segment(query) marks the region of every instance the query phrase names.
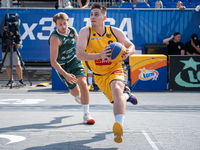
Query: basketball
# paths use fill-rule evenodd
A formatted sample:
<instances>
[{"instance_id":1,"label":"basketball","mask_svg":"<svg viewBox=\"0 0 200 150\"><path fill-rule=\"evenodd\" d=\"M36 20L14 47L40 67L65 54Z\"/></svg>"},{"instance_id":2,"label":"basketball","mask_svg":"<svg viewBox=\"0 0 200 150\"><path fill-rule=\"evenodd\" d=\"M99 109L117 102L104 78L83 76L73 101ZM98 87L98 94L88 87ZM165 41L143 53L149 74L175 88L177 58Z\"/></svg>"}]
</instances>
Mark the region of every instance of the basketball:
<instances>
[{"instance_id":1,"label":"basketball","mask_svg":"<svg viewBox=\"0 0 200 150\"><path fill-rule=\"evenodd\" d=\"M110 59L107 59L111 62L116 63L123 61L125 59L126 49L121 43L117 42L114 42L109 45L109 46L111 49L110 57L111 55Z\"/></svg>"}]
</instances>

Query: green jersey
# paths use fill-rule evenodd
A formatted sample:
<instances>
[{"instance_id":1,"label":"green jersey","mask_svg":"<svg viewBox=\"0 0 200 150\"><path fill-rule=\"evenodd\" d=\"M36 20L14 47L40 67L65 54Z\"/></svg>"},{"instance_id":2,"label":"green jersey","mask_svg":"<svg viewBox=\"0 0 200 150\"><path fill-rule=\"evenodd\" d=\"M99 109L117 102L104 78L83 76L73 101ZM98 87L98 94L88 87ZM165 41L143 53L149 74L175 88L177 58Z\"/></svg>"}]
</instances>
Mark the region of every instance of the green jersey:
<instances>
[{"instance_id":1,"label":"green jersey","mask_svg":"<svg viewBox=\"0 0 200 150\"><path fill-rule=\"evenodd\" d=\"M51 36L56 36L60 39L61 43L61 46L60 44L58 53L57 62L62 65L63 64L68 63L76 57L75 39L75 30L73 28L69 27L68 28L69 32L68 35L66 35L59 33L58 29L54 30L51 34L49 38L50 40Z\"/></svg>"}]
</instances>

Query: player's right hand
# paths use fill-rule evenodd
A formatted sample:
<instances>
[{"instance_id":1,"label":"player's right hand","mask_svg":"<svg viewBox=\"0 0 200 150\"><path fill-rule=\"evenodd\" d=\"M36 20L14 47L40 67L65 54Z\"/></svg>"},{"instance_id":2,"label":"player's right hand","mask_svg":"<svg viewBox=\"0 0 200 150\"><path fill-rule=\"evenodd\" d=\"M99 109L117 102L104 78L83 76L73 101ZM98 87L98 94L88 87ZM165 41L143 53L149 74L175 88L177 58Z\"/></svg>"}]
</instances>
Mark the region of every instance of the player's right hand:
<instances>
[{"instance_id":1,"label":"player's right hand","mask_svg":"<svg viewBox=\"0 0 200 150\"><path fill-rule=\"evenodd\" d=\"M75 75L71 74L69 74L65 77L67 81L71 84L77 83L78 80Z\"/></svg>"},{"instance_id":2,"label":"player's right hand","mask_svg":"<svg viewBox=\"0 0 200 150\"><path fill-rule=\"evenodd\" d=\"M111 51L110 47L108 47L108 45L106 45L100 54L100 59L103 59L108 58L109 60Z\"/></svg>"}]
</instances>

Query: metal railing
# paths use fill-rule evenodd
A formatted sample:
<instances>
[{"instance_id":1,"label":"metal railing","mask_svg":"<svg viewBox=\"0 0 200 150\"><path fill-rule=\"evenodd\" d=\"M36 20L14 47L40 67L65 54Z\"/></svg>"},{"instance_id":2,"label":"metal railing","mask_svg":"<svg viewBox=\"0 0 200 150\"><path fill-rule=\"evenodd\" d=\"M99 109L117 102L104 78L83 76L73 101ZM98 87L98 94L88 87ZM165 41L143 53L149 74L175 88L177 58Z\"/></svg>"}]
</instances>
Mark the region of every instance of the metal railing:
<instances>
[{"instance_id":1,"label":"metal railing","mask_svg":"<svg viewBox=\"0 0 200 150\"><path fill-rule=\"evenodd\" d=\"M20 7L37 7L35 6L40 7L44 6L48 7L48 5L45 4L48 3L48 1L44 1L38 0L39 1L33 0L34 1L28 0L22 0L20 1L22 6ZM99 3L103 5L108 8L111 6L117 6L118 4L118 0L90 0L90 2L88 8L94 3ZM16 1L10 0L1 0L1 7L5 8L9 8L14 7L13 2L17 2ZM78 0L70 0L71 2L71 6L72 4L73 8L80 8L78 2ZM65 8L65 4L66 0L58 0L58 4L59 8ZM42 2L45 3L44 5L41 5ZM24 4L25 2L26 4L26 5ZM38 6L37 4L38 2Z\"/></svg>"}]
</instances>

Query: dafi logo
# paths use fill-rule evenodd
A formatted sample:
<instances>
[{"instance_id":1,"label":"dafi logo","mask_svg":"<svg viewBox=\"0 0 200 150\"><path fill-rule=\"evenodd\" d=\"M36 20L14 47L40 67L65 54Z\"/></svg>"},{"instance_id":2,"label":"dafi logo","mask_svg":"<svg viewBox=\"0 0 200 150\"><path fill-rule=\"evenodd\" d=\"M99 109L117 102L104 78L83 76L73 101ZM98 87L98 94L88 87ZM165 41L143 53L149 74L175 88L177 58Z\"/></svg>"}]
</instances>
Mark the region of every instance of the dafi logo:
<instances>
[{"instance_id":1,"label":"dafi logo","mask_svg":"<svg viewBox=\"0 0 200 150\"><path fill-rule=\"evenodd\" d=\"M144 81L153 80L157 80L159 73L155 70L149 70L145 69L145 67L142 69L138 69L142 72L139 74L139 79Z\"/></svg>"}]
</instances>

